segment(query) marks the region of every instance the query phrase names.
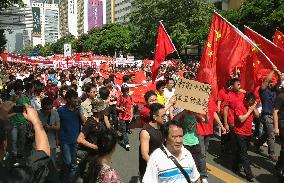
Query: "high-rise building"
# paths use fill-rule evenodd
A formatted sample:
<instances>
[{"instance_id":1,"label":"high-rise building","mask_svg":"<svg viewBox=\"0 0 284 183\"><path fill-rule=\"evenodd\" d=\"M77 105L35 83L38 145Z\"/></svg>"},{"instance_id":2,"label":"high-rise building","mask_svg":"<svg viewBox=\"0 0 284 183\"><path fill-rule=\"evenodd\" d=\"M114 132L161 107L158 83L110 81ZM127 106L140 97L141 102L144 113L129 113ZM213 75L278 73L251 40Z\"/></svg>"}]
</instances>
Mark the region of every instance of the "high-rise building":
<instances>
[{"instance_id":1,"label":"high-rise building","mask_svg":"<svg viewBox=\"0 0 284 183\"><path fill-rule=\"evenodd\" d=\"M60 0L59 4L60 14L60 35L63 36L69 32L70 33L75 36L82 35L80 34L86 33L90 30L95 27L99 27L103 25L103 0Z\"/></svg>"},{"instance_id":2,"label":"high-rise building","mask_svg":"<svg viewBox=\"0 0 284 183\"><path fill-rule=\"evenodd\" d=\"M59 37L59 11L58 4L55 4L54 1L49 1L53 4L45 3L32 3L33 23L33 29L32 33L33 41L33 46L35 46L39 44L44 45L47 43L51 43L56 42L56 41Z\"/></svg>"},{"instance_id":3,"label":"high-rise building","mask_svg":"<svg viewBox=\"0 0 284 183\"><path fill-rule=\"evenodd\" d=\"M106 23L121 23L128 22L129 20L129 15L133 8L133 7L131 4L131 0L106 0Z\"/></svg>"}]
</instances>

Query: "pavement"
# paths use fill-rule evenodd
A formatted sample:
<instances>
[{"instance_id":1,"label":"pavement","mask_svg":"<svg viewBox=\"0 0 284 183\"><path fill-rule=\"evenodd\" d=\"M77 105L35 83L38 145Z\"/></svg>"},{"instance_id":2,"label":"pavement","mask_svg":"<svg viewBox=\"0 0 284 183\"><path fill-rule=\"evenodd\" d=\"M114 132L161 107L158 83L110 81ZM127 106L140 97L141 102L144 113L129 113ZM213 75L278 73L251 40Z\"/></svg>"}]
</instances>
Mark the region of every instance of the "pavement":
<instances>
[{"instance_id":1,"label":"pavement","mask_svg":"<svg viewBox=\"0 0 284 183\"><path fill-rule=\"evenodd\" d=\"M207 166L209 174L208 183L222 183L226 182L231 183L243 183L247 182L244 178L244 172L240 172L242 173L237 175L231 171L232 159L229 154L222 154L221 151L220 140L215 137L211 137L207 158ZM113 156L112 166L118 171L119 175L124 183L135 183L139 182L138 179L139 155L139 133L141 129L137 128L136 129L132 129L132 133L129 137L131 147L130 151L126 151L124 148L117 144L116 150ZM263 154L258 154L254 152L254 146L249 151L249 157L252 164L251 166L253 172L256 177L256 182L265 183L284 183L283 179L280 181L274 173L275 169L274 168L275 163L269 160L267 154L267 147L261 147ZM279 155L280 147L277 143L276 148L277 155Z\"/></svg>"}]
</instances>

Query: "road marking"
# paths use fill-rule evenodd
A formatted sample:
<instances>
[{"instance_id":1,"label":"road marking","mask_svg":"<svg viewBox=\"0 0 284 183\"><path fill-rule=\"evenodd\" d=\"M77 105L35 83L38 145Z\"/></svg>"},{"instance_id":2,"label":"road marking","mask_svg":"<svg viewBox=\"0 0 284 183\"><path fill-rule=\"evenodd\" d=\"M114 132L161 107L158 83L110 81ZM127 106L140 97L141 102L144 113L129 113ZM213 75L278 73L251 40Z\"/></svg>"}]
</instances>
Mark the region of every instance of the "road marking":
<instances>
[{"instance_id":1,"label":"road marking","mask_svg":"<svg viewBox=\"0 0 284 183\"><path fill-rule=\"evenodd\" d=\"M245 183L245 182L238 178L218 168L208 163L207 162L207 166L209 173L218 178L224 181L224 182L231 183Z\"/></svg>"}]
</instances>

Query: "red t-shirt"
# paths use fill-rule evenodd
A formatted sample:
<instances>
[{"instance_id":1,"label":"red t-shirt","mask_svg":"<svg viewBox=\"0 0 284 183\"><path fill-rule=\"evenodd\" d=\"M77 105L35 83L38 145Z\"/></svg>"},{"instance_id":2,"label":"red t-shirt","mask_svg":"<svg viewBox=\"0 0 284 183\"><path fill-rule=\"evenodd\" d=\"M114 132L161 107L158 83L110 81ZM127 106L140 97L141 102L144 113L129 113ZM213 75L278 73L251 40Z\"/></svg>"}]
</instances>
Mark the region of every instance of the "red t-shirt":
<instances>
[{"instance_id":1,"label":"red t-shirt","mask_svg":"<svg viewBox=\"0 0 284 183\"><path fill-rule=\"evenodd\" d=\"M141 109L140 114L140 119L142 127L143 128L151 121L150 116L150 110L148 106L146 105Z\"/></svg>"},{"instance_id":2,"label":"red t-shirt","mask_svg":"<svg viewBox=\"0 0 284 183\"><path fill-rule=\"evenodd\" d=\"M235 120L234 113L234 107L238 105L238 104L242 104L243 102L244 97L244 93L240 92L236 93L232 91L231 90L228 94L228 95L225 101L224 102L224 106L228 106L229 107L228 110L228 120L227 118L228 124L229 124L233 125Z\"/></svg>"},{"instance_id":3,"label":"red t-shirt","mask_svg":"<svg viewBox=\"0 0 284 183\"><path fill-rule=\"evenodd\" d=\"M119 120L130 120L131 118L132 113L131 115L131 113L133 105L131 96L128 95L127 97L123 97L123 96L118 97L117 104L118 107L124 109L123 111L119 111Z\"/></svg>"},{"instance_id":4,"label":"red t-shirt","mask_svg":"<svg viewBox=\"0 0 284 183\"><path fill-rule=\"evenodd\" d=\"M209 98L208 107L208 111L209 121L205 122L199 122L197 123L197 127L196 131L198 135L204 135L202 136L209 135L213 134L213 130L214 116L214 112L216 112L218 111L217 106L213 99L211 98Z\"/></svg>"},{"instance_id":5,"label":"red t-shirt","mask_svg":"<svg viewBox=\"0 0 284 183\"><path fill-rule=\"evenodd\" d=\"M223 88L218 92L217 101L221 101L221 107L220 105L221 109L222 114L223 112L224 106L224 102L227 98L229 93L226 89L225 91L225 88Z\"/></svg>"},{"instance_id":6,"label":"red t-shirt","mask_svg":"<svg viewBox=\"0 0 284 183\"><path fill-rule=\"evenodd\" d=\"M238 116L245 115L247 113L248 109L244 104L245 103L240 103L236 105L234 111L235 116L234 131L237 134L245 136L251 136L252 134L252 130L253 114L251 113L247 119L242 123L238 120Z\"/></svg>"}]
</instances>

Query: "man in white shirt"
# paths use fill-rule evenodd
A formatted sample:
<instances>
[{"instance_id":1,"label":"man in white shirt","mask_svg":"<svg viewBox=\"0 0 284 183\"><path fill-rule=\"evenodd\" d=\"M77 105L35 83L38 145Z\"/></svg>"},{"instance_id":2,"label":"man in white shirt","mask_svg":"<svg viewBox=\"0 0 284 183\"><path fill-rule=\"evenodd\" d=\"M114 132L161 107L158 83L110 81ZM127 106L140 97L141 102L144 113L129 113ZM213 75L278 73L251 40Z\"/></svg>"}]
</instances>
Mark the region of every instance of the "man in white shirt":
<instances>
[{"instance_id":1,"label":"man in white shirt","mask_svg":"<svg viewBox=\"0 0 284 183\"><path fill-rule=\"evenodd\" d=\"M171 121L165 125L164 136L165 140L165 144L163 146L166 152L163 152L161 148L156 149L150 156L150 158L148 161L146 171L143 178L142 182L145 183L188 183L185 177L176 165L169 157L173 156L176 160L182 167L185 171L189 177L190 181L196 183L200 183L200 175L191 154L188 150L184 148L182 144L183 138L183 131L181 126L175 121Z\"/></svg>"},{"instance_id":2,"label":"man in white shirt","mask_svg":"<svg viewBox=\"0 0 284 183\"><path fill-rule=\"evenodd\" d=\"M164 92L166 100L166 106L168 105L171 98L172 97L174 96L175 88L174 88L175 86L175 82L173 78L167 78L166 83L166 88L165 86ZM170 110L167 110L166 114L167 116L166 120L167 122L170 121Z\"/></svg>"}]
</instances>

